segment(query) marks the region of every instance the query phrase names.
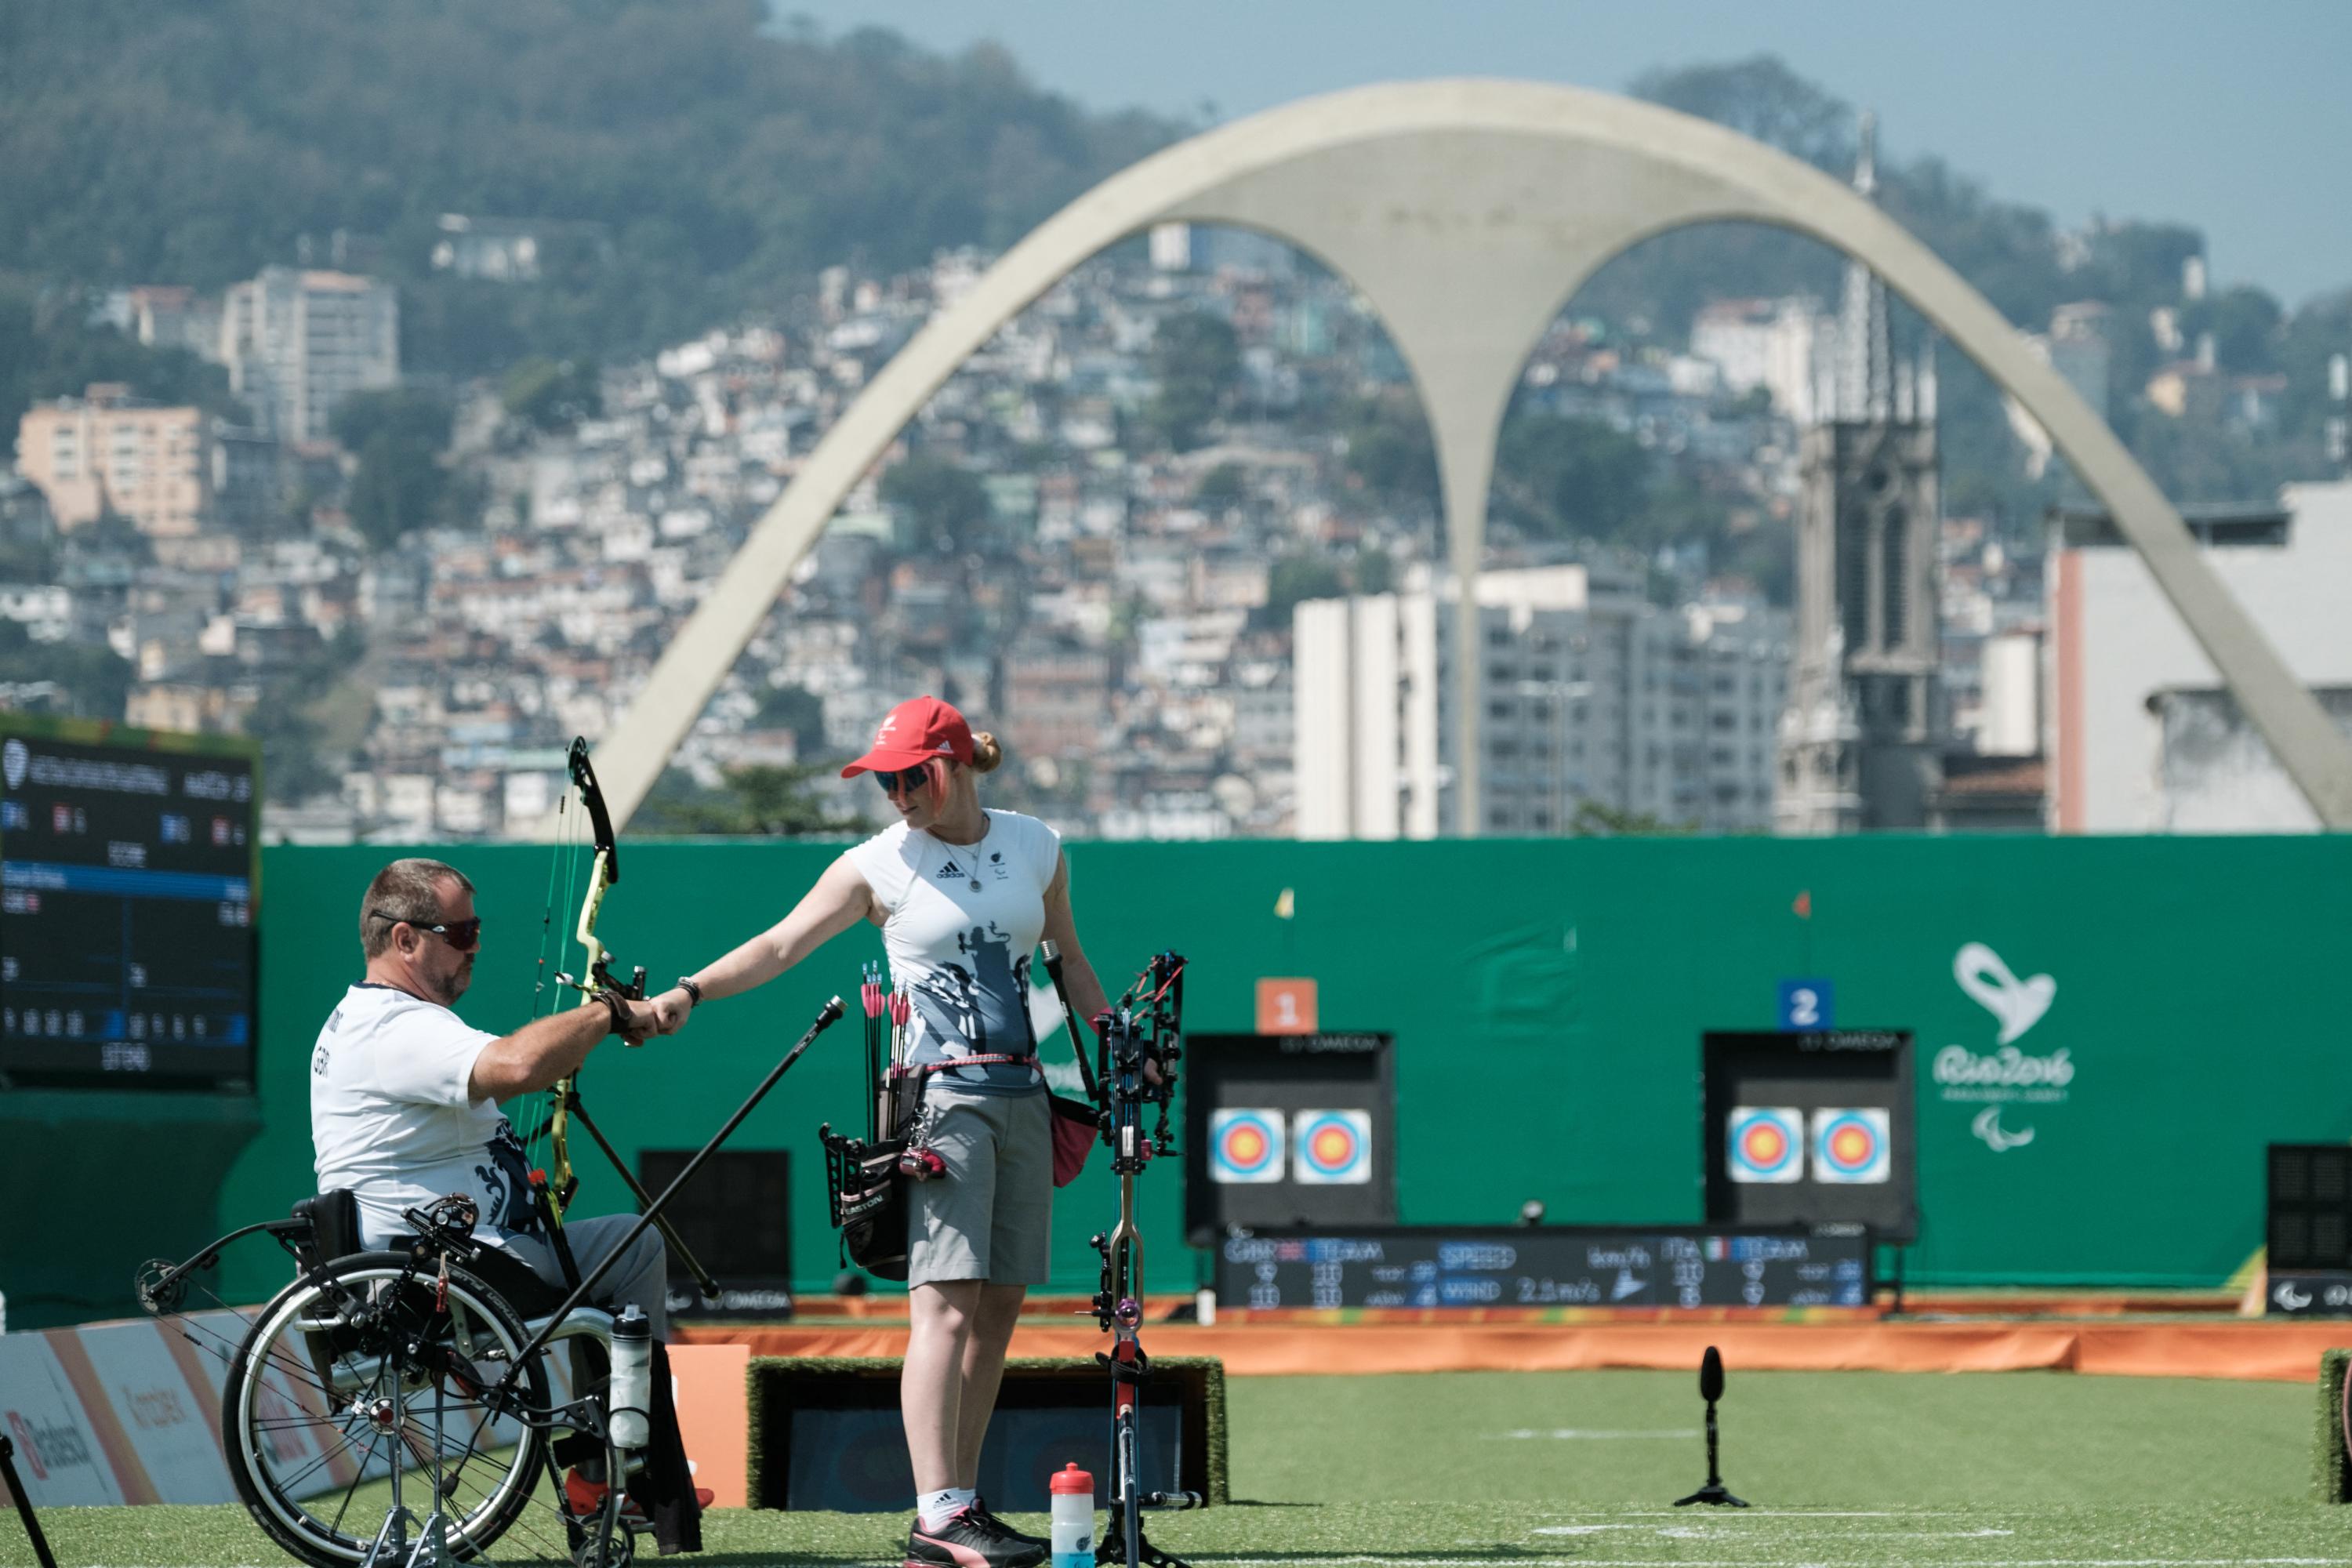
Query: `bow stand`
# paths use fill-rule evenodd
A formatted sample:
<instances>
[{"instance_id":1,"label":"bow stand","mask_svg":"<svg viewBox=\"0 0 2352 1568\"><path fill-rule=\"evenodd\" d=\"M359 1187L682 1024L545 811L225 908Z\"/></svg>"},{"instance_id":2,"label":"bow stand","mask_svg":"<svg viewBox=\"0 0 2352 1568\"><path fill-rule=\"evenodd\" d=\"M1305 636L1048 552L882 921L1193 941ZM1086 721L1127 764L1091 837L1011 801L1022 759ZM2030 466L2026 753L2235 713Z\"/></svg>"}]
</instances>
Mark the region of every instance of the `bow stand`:
<instances>
[{"instance_id":1,"label":"bow stand","mask_svg":"<svg viewBox=\"0 0 2352 1568\"><path fill-rule=\"evenodd\" d=\"M1091 1303L1100 1329L1115 1336L1111 1351L1096 1355L1112 1379L1110 1513L1098 1560L1132 1568L1187 1568L1182 1561L1154 1547L1142 1533L1141 1511L1192 1509L1203 1505L1198 1492L1146 1489L1140 1461L1140 1389L1151 1368L1139 1340L1143 1313L1142 1240L1135 1220L1134 1181L1155 1154L1174 1152L1169 1115L1181 1054L1182 975L1186 961L1172 952L1162 952L1110 1009L1096 1017L1102 1134L1119 1184L1119 1215L1112 1230L1090 1238L1101 1259L1100 1289ZM1083 1066L1085 1058L1057 952L1048 943L1045 959ZM1146 1107L1158 1107L1154 1130L1144 1131Z\"/></svg>"}]
</instances>

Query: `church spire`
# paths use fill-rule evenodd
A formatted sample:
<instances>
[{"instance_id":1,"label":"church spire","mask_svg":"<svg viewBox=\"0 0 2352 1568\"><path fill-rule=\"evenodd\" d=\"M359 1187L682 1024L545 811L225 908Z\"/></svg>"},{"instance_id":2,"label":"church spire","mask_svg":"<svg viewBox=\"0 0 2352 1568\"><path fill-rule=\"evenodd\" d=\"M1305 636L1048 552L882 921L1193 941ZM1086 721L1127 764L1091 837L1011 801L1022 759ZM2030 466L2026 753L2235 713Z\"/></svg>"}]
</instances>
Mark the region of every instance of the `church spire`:
<instances>
[{"instance_id":1,"label":"church spire","mask_svg":"<svg viewBox=\"0 0 2352 1568\"><path fill-rule=\"evenodd\" d=\"M1839 370L1835 419L1882 424L1895 418L1894 368L1886 295L1884 284L1865 264L1852 258L1847 264L1838 330ZM1865 198L1875 201L1875 113L1865 110L1860 119L1858 157L1853 179L1853 188Z\"/></svg>"}]
</instances>

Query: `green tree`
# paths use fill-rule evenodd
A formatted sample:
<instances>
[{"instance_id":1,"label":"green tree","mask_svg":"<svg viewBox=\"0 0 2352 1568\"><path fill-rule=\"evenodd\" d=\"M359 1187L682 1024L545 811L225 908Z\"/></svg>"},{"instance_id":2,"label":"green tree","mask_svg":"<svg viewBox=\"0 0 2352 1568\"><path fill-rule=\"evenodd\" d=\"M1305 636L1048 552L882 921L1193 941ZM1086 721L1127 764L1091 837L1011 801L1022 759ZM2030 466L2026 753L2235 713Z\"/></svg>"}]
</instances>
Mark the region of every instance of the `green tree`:
<instances>
[{"instance_id":1,"label":"green tree","mask_svg":"<svg viewBox=\"0 0 2352 1568\"><path fill-rule=\"evenodd\" d=\"M1149 362L1158 387L1146 411L1146 423L1161 440L1179 452L1200 446L1203 428L1223 412L1231 397L1241 368L1238 343L1233 326L1221 317L1201 310L1183 310L1162 318L1155 331Z\"/></svg>"},{"instance_id":2,"label":"green tree","mask_svg":"<svg viewBox=\"0 0 2352 1568\"><path fill-rule=\"evenodd\" d=\"M380 429L361 448L346 506L354 526L378 550L391 547L403 534L445 520L445 501L451 492L450 477L432 449Z\"/></svg>"},{"instance_id":3,"label":"green tree","mask_svg":"<svg viewBox=\"0 0 2352 1568\"><path fill-rule=\"evenodd\" d=\"M398 389L347 396L337 408L331 424L339 441L357 454L358 463L346 503L354 526L377 549L388 548L408 531L456 521L451 477L439 458L450 439L454 413L446 401L424 392Z\"/></svg>"},{"instance_id":4,"label":"green tree","mask_svg":"<svg viewBox=\"0 0 2352 1568\"><path fill-rule=\"evenodd\" d=\"M794 735L797 752L803 759L813 759L825 750L823 700L798 684L768 686L760 695L756 721L765 728L788 730Z\"/></svg>"},{"instance_id":5,"label":"green tree","mask_svg":"<svg viewBox=\"0 0 2352 1568\"><path fill-rule=\"evenodd\" d=\"M917 538L941 552L962 552L981 547L992 514L985 487L971 471L949 459L917 451L884 472L880 486L880 500L908 520Z\"/></svg>"},{"instance_id":6,"label":"green tree","mask_svg":"<svg viewBox=\"0 0 2352 1568\"><path fill-rule=\"evenodd\" d=\"M2180 329L2193 340L2204 332L2213 333L2217 363L2224 369L2240 374L2256 374L2276 369L2278 342L2284 313L2276 300L2259 288L2238 286L2183 307L2180 317Z\"/></svg>"},{"instance_id":7,"label":"green tree","mask_svg":"<svg viewBox=\"0 0 2352 1568\"><path fill-rule=\"evenodd\" d=\"M37 289L25 282L0 279L0 430L13 434L24 412L33 402L83 395L89 384L110 382L127 385L133 396L169 405L193 405L232 419L245 420L247 411L228 393L226 372L186 350L152 348L110 326L89 321L89 299L77 288Z\"/></svg>"},{"instance_id":8,"label":"green tree","mask_svg":"<svg viewBox=\"0 0 2352 1568\"><path fill-rule=\"evenodd\" d=\"M1439 504L1439 479L1433 438L1419 403L1409 391L1400 391L1354 402L1341 410L1339 424L1344 448L1343 467L1348 477L1374 505L1389 512L1419 515L1433 512Z\"/></svg>"},{"instance_id":9,"label":"green tree","mask_svg":"<svg viewBox=\"0 0 2352 1568\"><path fill-rule=\"evenodd\" d=\"M437 454L447 447L454 426L454 409L447 400L431 393L407 388L351 394L341 400L330 423L333 435L348 450L360 451L374 436L384 435Z\"/></svg>"},{"instance_id":10,"label":"green tree","mask_svg":"<svg viewBox=\"0 0 2352 1568\"><path fill-rule=\"evenodd\" d=\"M704 789L681 769L667 768L632 819L632 827L655 835L691 836L789 837L853 833L865 829L863 819L832 812L811 786L828 771L824 764L784 766L750 765L728 771L719 788Z\"/></svg>"},{"instance_id":11,"label":"green tree","mask_svg":"<svg viewBox=\"0 0 2352 1568\"><path fill-rule=\"evenodd\" d=\"M1203 476L1196 486L1193 497L1193 504L1204 511L1221 512L1242 503L1247 497L1246 473L1238 464L1227 462L1219 464Z\"/></svg>"},{"instance_id":12,"label":"green tree","mask_svg":"<svg viewBox=\"0 0 2352 1568\"><path fill-rule=\"evenodd\" d=\"M1681 836L1696 832L1696 823L1673 823L1651 814L1613 806L1590 798L1579 801L1567 824L1570 837L1592 837L1643 836Z\"/></svg>"},{"instance_id":13,"label":"green tree","mask_svg":"<svg viewBox=\"0 0 2352 1568\"><path fill-rule=\"evenodd\" d=\"M541 430L556 431L571 429L584 420L599 417L603 412L600 369L593 360L555 360L535 355L514 365L501 380L501 405L509 415L525 420Z\"/></svg>"},{"instance_id":14,"label":"green tree","mask_svg":"<svg viewBox=\"0 0 2352 1568\"><path fill-rule=\"evenodd\" d=\"M131 665L103 644L33 641L22 623L0 619L0 684L54 683L61 691L70 712L79 716L121 721L134 672Z\"/></svg>"},{"instance_id":15,"label":"green tree","mask_svg":"<svg viewBox=\"0 0 2352 1568\"><path fill-rule=\"evenodd\" d=\"M1516 413L1506 419L1496 455L1494 489L1506 514L1532 533L1555 538L1590 537L1611 541L1625 531L1645 510L1652 475L1651 454L1632 437L1597 422L1545 414Z\"/></svg>"},{"instance_id":16,"label":"green tree","mask_svg":"<svg viewBox=\"0 0 2352 1568\"><path fill-rule=\"evenodd\" d=\"M1267 602L1264 612L1267 622L1287 627L1296 605L1306 600L1344 596L1349 591L1347 581L1339 565L1324 555L1291 554L1278 557L1269 565Z\"/></svg>"}]
</instances>

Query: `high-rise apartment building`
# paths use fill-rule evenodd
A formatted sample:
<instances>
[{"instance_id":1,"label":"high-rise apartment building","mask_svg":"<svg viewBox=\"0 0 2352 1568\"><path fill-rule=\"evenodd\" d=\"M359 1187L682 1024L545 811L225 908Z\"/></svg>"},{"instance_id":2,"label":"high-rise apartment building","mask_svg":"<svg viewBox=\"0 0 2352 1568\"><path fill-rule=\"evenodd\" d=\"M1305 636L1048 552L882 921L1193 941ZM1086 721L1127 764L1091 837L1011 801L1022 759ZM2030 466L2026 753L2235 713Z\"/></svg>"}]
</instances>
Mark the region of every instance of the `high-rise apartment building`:
<instances>
[{"instance_id":1,"label":"high-rise apartment building","mask_svg":"<svg viewBox=\"0 0 2352 1568\"><path fill-rule=\"evenodd\" d=\"M1647 604L1627 583L1597 582L1585 566L1486 573L1478 579L1481 665L1477 679L1480 820L1485 832L1538 836L1569 831L1585 803L1715 831L1759 830L1771 822L1774 731L1784 696L1790 630L1786 614L1750 603L1696 605L1677 613ZM1433 837L1457 820L1454 801L1451 649L1454 599L1450 590L1426 588L1407 593L1302 603L1293 614L1295 829L1300 838Z\"/></svg>"},{"instance_id":2,"label":"high-rise apartment building","mask_svg":"<svg viewBox=\"0 0 2352 1568\"><path fill-rule=\"evenodd\" d=\"M132 400L121 384L96 384L80 398L37 404L21 416L16 438L16 469L43 490L58 530L81 528L110 513L128 519L142 532L165 538L198 532L208 510L210 461L205 423L200 410L191 406L163 406Z\"/></svg>"},{"instance_id":3,"label":"high-rise apartment building","mask_svg":"<svg viewBox=\"0 0 2352 1568\"><path fill-rule=\"evenodd\" d=\"M328 437L335 407L351 393L390 388L399 383L398 309L394 288L375 279L341 272L270 267L248 281L230 286L223 301L220 357L230 372L232 389L247 399L261 427L281 443L301 443Z\"/></svg>"}]
</instances>

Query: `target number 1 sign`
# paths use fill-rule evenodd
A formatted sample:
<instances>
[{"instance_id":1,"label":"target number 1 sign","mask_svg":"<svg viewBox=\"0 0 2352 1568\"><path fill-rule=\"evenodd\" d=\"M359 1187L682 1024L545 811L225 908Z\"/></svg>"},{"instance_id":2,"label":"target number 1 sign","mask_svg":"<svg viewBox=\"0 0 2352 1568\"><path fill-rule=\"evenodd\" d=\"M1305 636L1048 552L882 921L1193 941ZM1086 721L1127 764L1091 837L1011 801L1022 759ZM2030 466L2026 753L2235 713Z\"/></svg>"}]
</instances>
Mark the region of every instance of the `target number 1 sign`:
<instances>
[{"instance_id":1,"label":"target number 1 sign","mask_svg":"<svg viewBox=\"0 0 2352 1568\"><path fill-rule=\"evenodd\" d=\"M1317 981L1312 978L1286 977L1261 978L1256 981L1256 1032L1262 1035L1299 1035L1315 1033L1318 1029Z\"/></svg>"}]
</instances>

